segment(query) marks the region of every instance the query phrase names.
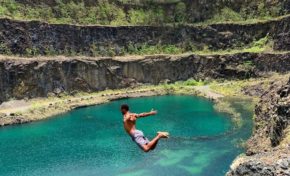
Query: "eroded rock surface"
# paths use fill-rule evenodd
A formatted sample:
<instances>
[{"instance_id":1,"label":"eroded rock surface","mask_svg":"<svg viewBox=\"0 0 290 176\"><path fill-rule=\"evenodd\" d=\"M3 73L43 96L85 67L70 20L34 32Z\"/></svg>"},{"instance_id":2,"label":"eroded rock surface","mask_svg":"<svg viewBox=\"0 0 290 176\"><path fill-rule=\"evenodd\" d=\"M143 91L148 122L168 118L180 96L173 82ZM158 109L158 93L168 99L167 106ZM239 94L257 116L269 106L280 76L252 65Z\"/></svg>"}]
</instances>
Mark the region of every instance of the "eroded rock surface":
<instances>
[{"instance_id":1,"label":"eroded rock surface","mask_svg":"<svg viewBox=\"0 0 290 176\"><path fill-rule=\"evenodd\" d=\"M256 107L255 114L256 113L254 134L248 142L247 156L240 156L233 164L231 170L228 174L228 176L241 176L252 175L263 176L261 175L269 176L290 176L290 103L290 80L288 81L279 80L281 81L274 82L269 90L263 94L259 103Z\"/></svg>"},{"instance_id":2,"label":"eroded rock surface","mask_svg":"<svg viewBox=\"0 0 290 176\"><path fill-rule=\"evenodd\" d=\"M215 79L219 78L230 79L243 79L261 76L269 72L276 72L283 73L290 70L290 54L266 54L242 53L231 55L212 55L208 56L190 55L171 56L167 55L162 55L139 57L131 56L119 58L95 58L65 57L47 58L43 57L37 58L23 58L3 56L0 59L0 102L13 98L18 99L40 97L45 97L51 94L57 95L64 92L72 94L76 91L90 92L108 89L114 89L134 86L138 84L158 84L164 82L174 82L191 78L200 79ZM283 61L284 64L279 64Z\"/></svg>"},{"instance_id":3,"label":"eroded rock surface","mask_svg":"<svg viewBox=\"0 0 290 176\"><path fill-rule=\"evenodd\" d=\"M123 50L128 51L130 46L139 47L145 45L155 45L159 44L166 45L176 45L183 48L191 47L193 46L200 50L207 48L211 50L224 50L234 48L244 47L250 44L254 41L263 38L268 35L274 42L274 50L290 50L289 40L290 42L290 17L281 18L283 19L251 24L218 24L210 25L205 27L183 26L171 27L173 26L161 26L157 27L151 26L123 26L119 27L99 26L83 26L50 24L34 21L30 22L26 21L18 21L7 19L0 19L0 53L5 54L12 52L14 54L31 54L35 53L43 55L77 53L88 55L98 54L107 56L113 53L116 55L121 55Z\"/></svg>"}]
</instances>

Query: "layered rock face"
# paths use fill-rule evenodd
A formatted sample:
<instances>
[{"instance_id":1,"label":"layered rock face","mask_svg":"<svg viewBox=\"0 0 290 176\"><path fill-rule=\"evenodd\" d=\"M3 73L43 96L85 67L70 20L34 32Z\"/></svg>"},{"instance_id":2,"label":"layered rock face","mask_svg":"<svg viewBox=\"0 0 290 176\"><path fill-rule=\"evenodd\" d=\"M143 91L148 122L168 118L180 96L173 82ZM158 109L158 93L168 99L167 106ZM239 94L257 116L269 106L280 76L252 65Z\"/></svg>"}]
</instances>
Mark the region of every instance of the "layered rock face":
<instances>
[{"instance_id":1,"label":"layered rock face","mask_svg":"<svg viewBox=\"0 0 290 176\"><path fill-rule=\"evenodd\" d=\"M138 84L157 84L166 80L174 81L185 80L190 78L201 79L215 79L219 78L232 79L243 79L253 77L261 76L268 72L278 72L283 73L290 70L290 54L266 54L244 53L242 54L202 56L195 55L173 56L166 56L158 55L154 56L136 57L132 56L128 57L114 58L67 58L63 57L49 58L15 58L2 56L0 60L0 102L13 98L21 99L23 98L44 97L51 93L57 94L63 92L72 93L76 91L83 91L88 92L109 89L121 88L131 86ZM279 64L283 61L284 64Z\"/></svg>"},{"instance_id":2,"label":"layered rock face","mask_svg":"<svg viewBox=\"0 0 290 176\"><path fill-rule=\"evenodd\" d=\"M127 50L130 46L155 45L159 44L164 45L175 45L185 48L190 46L194 46L200 49L207 48L211 50L222 50L244 46L249 44L268 35L274 42L274 50L290 50L290 17L286 17L280 20L269 21L264 23L249 24L245 25L235 24L217 24L204 27L181 26L177 27L163 26L165 27L141 26L107 27L103 26L85 26L63 25L49 24L35 21L31 22L16 21L7 19L0 19L0 53L5 54L9 52L16 54L38 53L43 55L58 54L70 52L79 53L89 55L93 52L97 52L102 55L110 55L109 51L113 51L117 55L122 53L121 50Z\"/></svg>"},{"instance_id":3,"label":"layered rock face","mask_svg":"<svg viewBox=\"0 0 290 176\"><path fill-rule=\"evenodd\" d=\"M256 108L255 129L254 134L248 142L247 156L243 156L237 159L234 163L231 171L227 174L230 176L259 175L278 175L285 176L290 175L290 80L286 83L282 81L274 83L269 90L262 96L260 101Z\"/></svg>"}]
</instances>

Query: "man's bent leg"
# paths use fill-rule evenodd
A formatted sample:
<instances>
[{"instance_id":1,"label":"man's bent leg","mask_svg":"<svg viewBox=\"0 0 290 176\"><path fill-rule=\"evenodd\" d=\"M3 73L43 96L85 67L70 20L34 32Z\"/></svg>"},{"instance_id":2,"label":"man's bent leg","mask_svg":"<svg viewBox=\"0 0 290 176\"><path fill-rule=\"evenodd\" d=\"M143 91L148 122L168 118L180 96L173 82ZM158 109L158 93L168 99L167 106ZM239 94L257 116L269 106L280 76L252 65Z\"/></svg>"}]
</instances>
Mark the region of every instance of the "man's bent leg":
<instances>
[{"instance_id":1,"label":"man's bent leg","mask_svg":"<svg viewBox=\"0 0 290 176\"><path fill-rule=\"evenodd\" d=\"M151 150L154 150L155 149L157 145L159 140L152 146Z\"/></svg>"},{"instance_id":2,"label":"man's bent leg","mask_svg":"<svg viewBox=\"0 0 290 176\"><path fill-rule=\"evenodd\" d=\"M156 146L158 142L161 137L162 136L158 134L156 137L147 144L142 146L142 148L144 152L148 152L156 147Z\"/></svg>"},{"instance_id":3,"label":"man's bent leg","mask_svg":"<svg viewBox=\"0 0 290 176\"><path fill-rule=\"evenodd\" d=\"M142 148L144 151L145 152L149 152L151 150L155 149L156 146L160 138L168 138L168 136L169 134L165 132L158 132L158 135L152 140L147 144L142 146Z\"/></svg>"}]
</instances>

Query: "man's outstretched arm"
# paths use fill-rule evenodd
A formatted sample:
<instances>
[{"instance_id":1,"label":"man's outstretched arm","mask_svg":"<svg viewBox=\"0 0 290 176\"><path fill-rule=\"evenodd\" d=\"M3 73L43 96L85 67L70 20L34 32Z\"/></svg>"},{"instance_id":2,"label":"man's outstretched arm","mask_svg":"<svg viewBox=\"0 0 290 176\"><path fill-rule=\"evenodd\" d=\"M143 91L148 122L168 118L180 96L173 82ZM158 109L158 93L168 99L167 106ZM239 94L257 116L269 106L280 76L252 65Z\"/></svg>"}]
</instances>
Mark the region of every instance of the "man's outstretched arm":
<instances>
[{"instance_id":1,"label":"man's outstretched arm","mask_svg":"<svg viewBox=\"0 0 290 176\"><path fill-rule=\"evenodd\" d=\"M137 114L136 115L137 118L145 117L155 115L157 114L157 111L153 111L153 110L150 112L148 112Z\"/></svg>"}]
</instances>

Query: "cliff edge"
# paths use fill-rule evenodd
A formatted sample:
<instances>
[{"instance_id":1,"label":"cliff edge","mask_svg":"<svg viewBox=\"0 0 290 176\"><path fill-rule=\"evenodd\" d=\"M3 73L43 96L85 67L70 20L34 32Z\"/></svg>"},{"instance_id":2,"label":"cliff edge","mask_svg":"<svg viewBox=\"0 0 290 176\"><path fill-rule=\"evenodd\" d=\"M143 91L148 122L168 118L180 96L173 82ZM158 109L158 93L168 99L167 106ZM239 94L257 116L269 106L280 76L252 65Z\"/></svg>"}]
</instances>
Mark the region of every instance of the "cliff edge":
<instances>
[{"instance_id":1,"label":"cliff edge","mask_svg":"<svg viewBox=\"0 0 290 176\"><path fill-rule=\"evenodd\" d=\"M248 142L248 147L246 156L241 156L236 159L232 165L231 169L227 175L230 176L261 175L290 176L290 103L290 80L286 81L281 80L281 81L273 83L270 89L263 94L260 101L256 107L255 112L256 115L255 120L255 125L254 134Z\"/></svg>"}]
</instances>

